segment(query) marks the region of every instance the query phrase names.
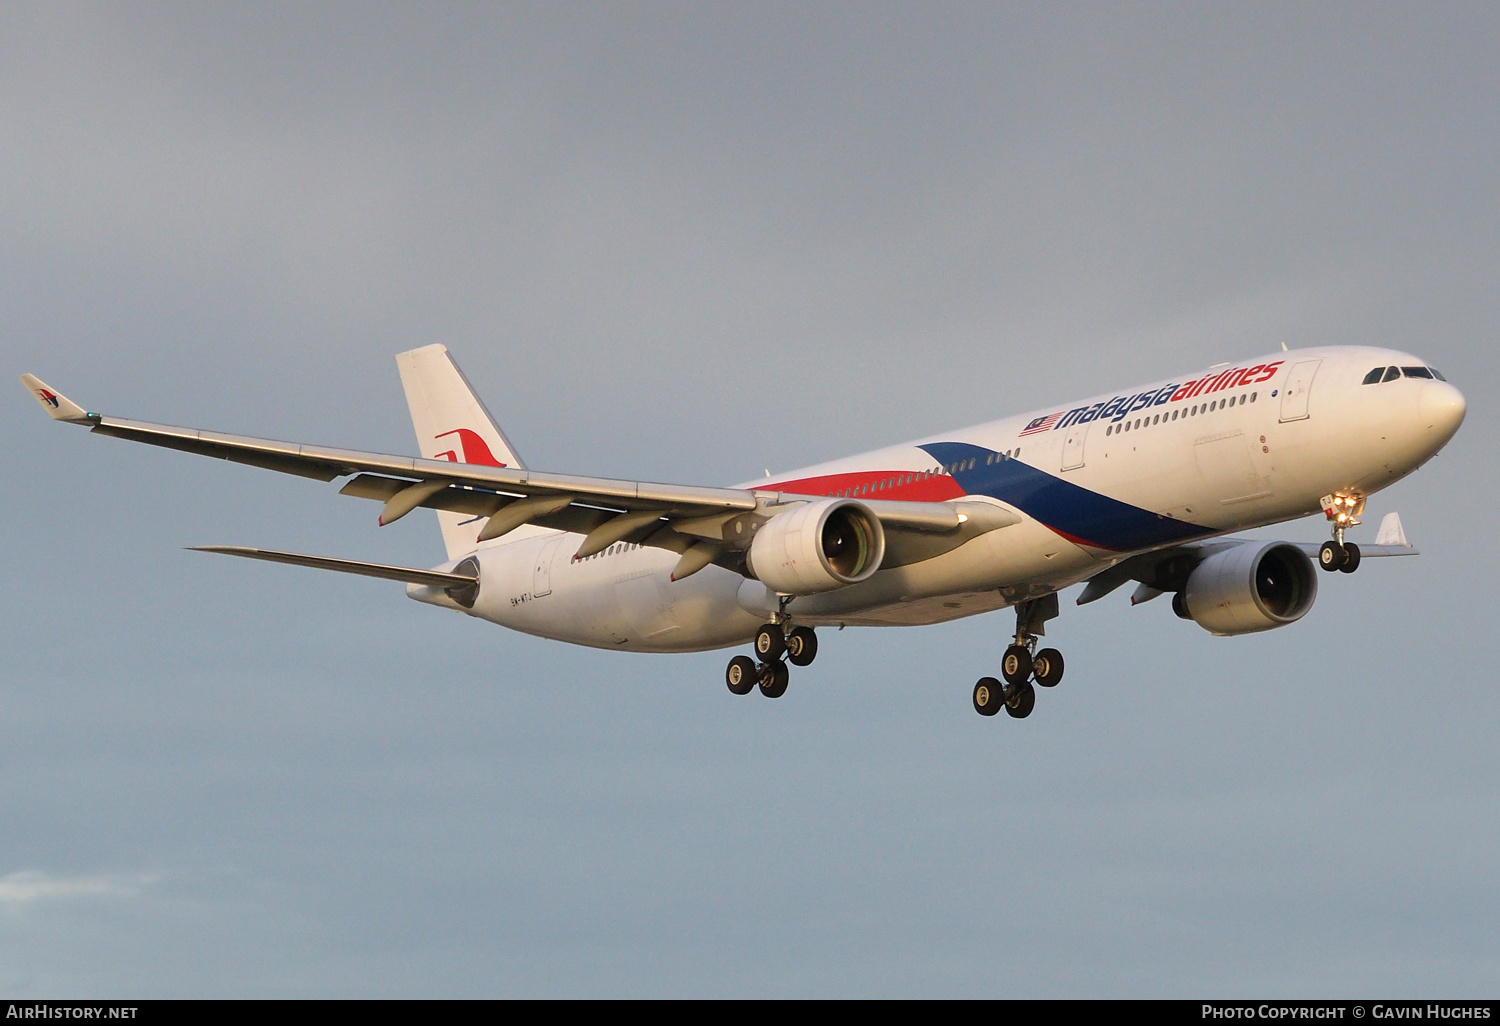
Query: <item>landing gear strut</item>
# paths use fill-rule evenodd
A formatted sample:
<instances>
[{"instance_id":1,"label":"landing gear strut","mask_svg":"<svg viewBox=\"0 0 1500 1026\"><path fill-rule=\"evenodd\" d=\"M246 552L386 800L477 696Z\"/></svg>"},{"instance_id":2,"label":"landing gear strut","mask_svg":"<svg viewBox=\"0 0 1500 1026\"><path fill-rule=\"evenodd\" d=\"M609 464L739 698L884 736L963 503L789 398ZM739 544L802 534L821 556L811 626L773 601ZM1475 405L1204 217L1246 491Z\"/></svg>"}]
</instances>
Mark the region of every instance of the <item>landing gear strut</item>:
<instances>
[{"instance_id":1,"label":"landing gear strut","mask_svg":"<svg viewBox=\"0 0 1500 1026\"><path fill-rule=\"evenodd\" d=\"M1055 687L1063 679L1064 663L1061 653L1053 648L1036 649L1038 637L1044 634L1044 622L1059 615L1056 593L1016 603L1017 626L1013 641L1002 656L1001 673L1004 683L992 677L981 678L975 685L973 696L975 710L981 715L993 716L1003 707L1012 718L1025 718L1033 711L1036 696L1033 684L1048 687Z\"/></svg>"},{"instance_id":2,"label":"landing gear strut","mask_svg":"<svg viewBox=\"0 0 1500 1026\"><path fill-rule=\"evenodd\" d=\"M1362 495L1336 493L1325 497L1320 501L1325 515L1332 525L1333 539L1320 547L1318 562L1323 570L1331 572L1336 570L1351 574L1358 568L1361 558L1358 546L1353 543L1346 543L1344 537L1346 529L1361 524L1358 515L1363 512L1365 500Z\"/></svg>"},{"instance_id":3,"label":"landing gear strut","mask_svg":"<svg viewBox=\"0 0 1500 1026\"><path fill-rule=\"evenodd\" d=\"M798 666L810 666L817 654L817 639L813 630L805 626L790 627L785 611L789 598L783 598L778 611L771 620L756 632L753 643L756 659L738 655L731 659L726 670L726 683L732 694L745 695L757 687L766 698L780 698L787 690L790 675L787 663Z\"/></svg>"}]
</instances>

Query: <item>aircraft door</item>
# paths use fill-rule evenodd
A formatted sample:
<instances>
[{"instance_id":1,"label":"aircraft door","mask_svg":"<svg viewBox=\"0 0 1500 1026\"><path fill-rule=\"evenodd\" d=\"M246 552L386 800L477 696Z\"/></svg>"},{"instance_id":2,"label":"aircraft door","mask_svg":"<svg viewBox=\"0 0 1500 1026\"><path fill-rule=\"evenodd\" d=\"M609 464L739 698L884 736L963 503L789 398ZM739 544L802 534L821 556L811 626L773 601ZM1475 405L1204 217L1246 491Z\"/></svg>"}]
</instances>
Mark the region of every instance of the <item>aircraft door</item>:
<instances>
[{"instance_id":1,"label":"aircraft door","mask_svg":"<svg viewBox=\"0 0 1500 1026\"><path fill-rule=\"evenodd\" d=\"M1310 390L1321 360L1299 362L1292 367L1283 394L1279 421L1285 423L1309 418Z\"/></svg>"},{"instance_id":2,"label":"aircraft door","mask_svg":"<svg viewBox=\"0 0 1500 1026\"><path fill-rule=\"evenodd\" d=\"M1205 497L1207 502L1225 505L1271 494L1268 482L1259 475L1252 460L1248 439L1239 429L1199 438L1194 444L1194 457L1206 490Z\"/></svg>"},{"instance_id":3,"label":"aircraft door","mask_svg":"<svg viewBox=\"0 0 1500 1026\"><path fill-rule=\"evenodd\" d=\"M1064 438L1063 443L1061 462L1061 470L1065 471L1077 469L1083 467L1085 462L1085 443L1090 423L1075 423L1068 430Z\"/></svg>"},{"instance_id":4,"label":"aircraft door","mask_svg":"<svg viewBox=\"0 0 1500 1026\"><path fill-rule=\"evenodd\" d=\"M565 536L559 536L545 541L538 547L533 577L532 597L537 599L551 594L551 568L555 555Z\"/></svg>"}]
</instances>

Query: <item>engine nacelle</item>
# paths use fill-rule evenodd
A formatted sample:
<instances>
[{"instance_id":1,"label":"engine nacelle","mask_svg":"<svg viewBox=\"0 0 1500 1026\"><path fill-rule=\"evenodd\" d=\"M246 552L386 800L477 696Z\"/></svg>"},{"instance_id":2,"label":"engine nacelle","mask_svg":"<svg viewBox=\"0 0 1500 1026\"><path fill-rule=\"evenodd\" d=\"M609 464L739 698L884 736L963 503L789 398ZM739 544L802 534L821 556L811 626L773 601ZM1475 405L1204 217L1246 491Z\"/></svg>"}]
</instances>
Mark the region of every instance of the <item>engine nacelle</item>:
<instances>
[{"instance_id":1,"label":"engine nacelle","mask_svg":"<svg viewBox=\"0 0 1500 1026\"><path fill-rule=\"evenodd\" d=\"M865 581L879 569L885 553L885 539L879 519L865 506L849 499L823 499L777 514L760 526L746 555L749 572L775 592L796 595L824 592Z\"/></svg>"},{"instance_id":2,"label":"engine nacelle","mask_svg":"<svg viewBox=\"0 0 1500 1026\"><path fill-rule=\"evenodd\" d=\"M1317 575L1311 559L1298 548L1285 542L1246 542L1206 558L1191 572L1174 608L1215 635L1238 635L1281 627L1300 619L1313 605L1317 592Z\"/></svg>"}]
</instances>

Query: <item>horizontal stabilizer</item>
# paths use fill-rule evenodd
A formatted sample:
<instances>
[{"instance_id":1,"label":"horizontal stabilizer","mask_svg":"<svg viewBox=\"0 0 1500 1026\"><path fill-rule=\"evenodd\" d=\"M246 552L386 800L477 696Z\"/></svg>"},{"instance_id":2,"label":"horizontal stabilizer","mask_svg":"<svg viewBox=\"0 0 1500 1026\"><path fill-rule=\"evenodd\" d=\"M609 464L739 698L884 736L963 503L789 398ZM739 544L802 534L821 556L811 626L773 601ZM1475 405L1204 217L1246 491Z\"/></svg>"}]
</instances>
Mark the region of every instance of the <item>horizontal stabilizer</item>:
<instances>
[{"instance_id":1,"label":"horizontal stabilizer","mask_svg":"<svg viewBox=\"0 0 1500 1026\"><path fill-rule=\"evenodd\" d=\"M41 380L30 374L21 374L20 379L52 419L72 423L87 424L97 422L98 418L87 413L84 409L50 388Z\"/></svg>"},{"instance_id":2,"label":"horizontal stabilizer","mask_svg":"<svg viewBox=\"0 0 1500 1026\"><path fill-rule=\"evenodd\" d=\"M474 575L409 568L343 559L236 546L195 546L188 549L309 567L410 583L443 589L460 588L474 585L477 579Z\"/></svg>"}]
</instances>

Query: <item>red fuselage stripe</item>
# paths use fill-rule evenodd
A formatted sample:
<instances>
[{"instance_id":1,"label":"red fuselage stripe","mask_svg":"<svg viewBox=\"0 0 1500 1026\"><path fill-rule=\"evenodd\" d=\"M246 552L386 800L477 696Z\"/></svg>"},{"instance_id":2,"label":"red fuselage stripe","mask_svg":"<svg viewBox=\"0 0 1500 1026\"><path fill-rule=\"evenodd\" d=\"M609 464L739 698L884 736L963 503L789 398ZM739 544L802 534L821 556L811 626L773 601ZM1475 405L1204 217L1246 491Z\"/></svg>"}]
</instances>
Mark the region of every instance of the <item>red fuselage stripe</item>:
<instances>
[{"instance_id":1,"label":"red fuselage stripe","mask_svg":"<svg viewBox=\"0 0 1500 1026\"><path fill-rule=\"evenodd\" d=\"M963 497L967 494L953 477L945 475L925 477L918 472L906 471L862 471L855 473L829 475L768 483L759 487L800 495L831 495L842 494L857 498L876 498L900 501L939 502ZM916 480L886 487L886 482L903 481L915 475ZM853 489L861 489L859 496L852 495Z\"/></svg>"}]
</instances>

